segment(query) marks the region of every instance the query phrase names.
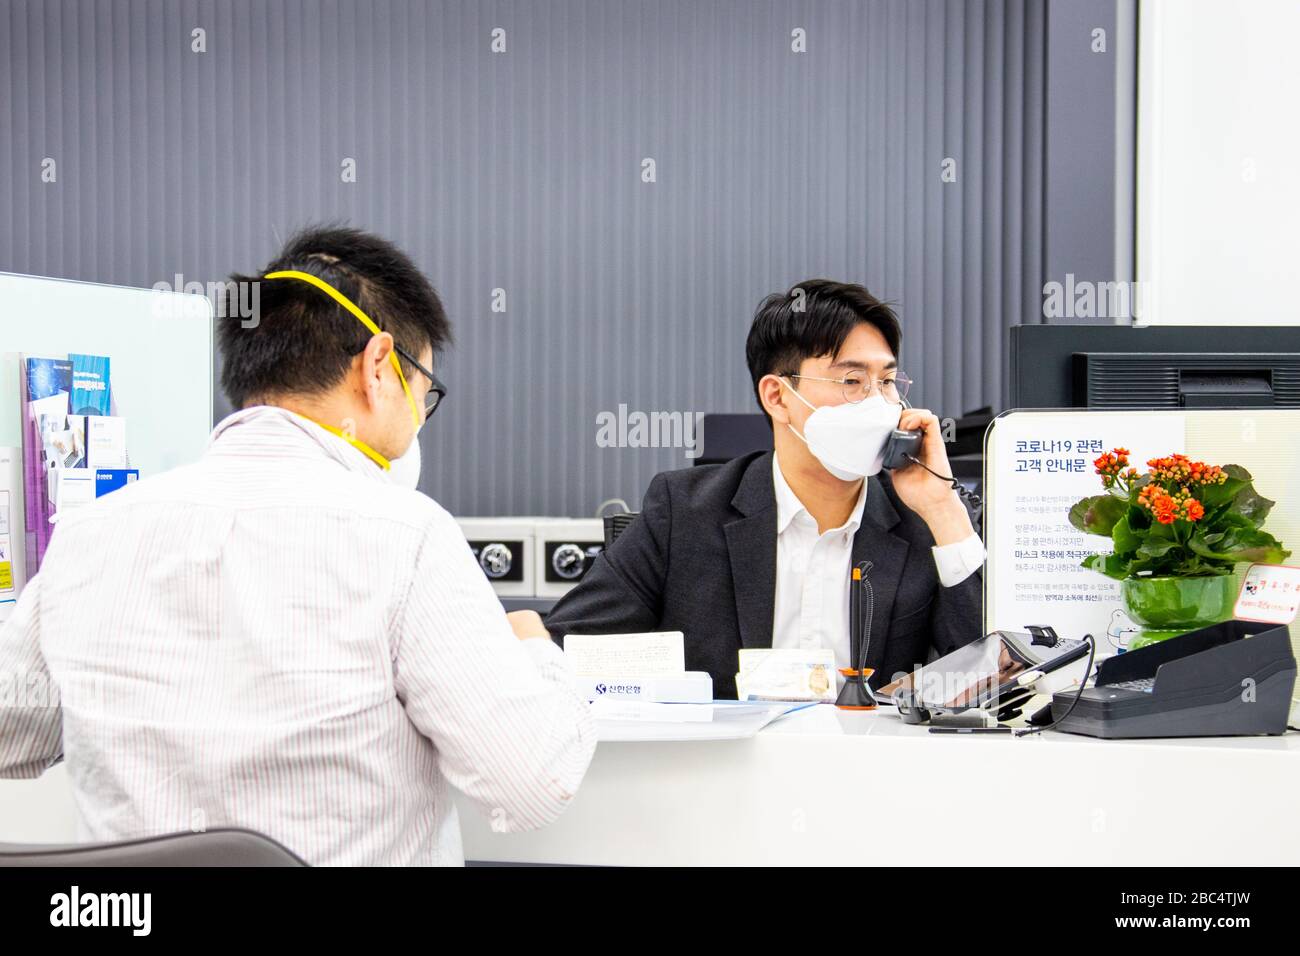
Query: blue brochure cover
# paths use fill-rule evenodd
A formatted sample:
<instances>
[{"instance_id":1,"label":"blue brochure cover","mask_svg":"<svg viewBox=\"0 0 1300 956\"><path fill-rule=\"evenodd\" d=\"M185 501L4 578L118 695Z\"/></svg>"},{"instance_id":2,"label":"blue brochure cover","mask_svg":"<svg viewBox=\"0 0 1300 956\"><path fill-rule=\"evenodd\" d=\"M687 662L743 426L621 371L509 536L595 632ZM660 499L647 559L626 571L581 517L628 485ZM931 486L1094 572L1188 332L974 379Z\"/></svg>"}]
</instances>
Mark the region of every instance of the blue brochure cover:
<instances>
[{"instance_id":1,"label":"blue brochure cover","mask_svg":"<svg viewBox=\"0 0 1300 956\"><path fill-rule=\"evenodd\" d=\"M127 484L135 482L139 479L139 469L97 469L95 475L95 497L97 498L123 487Z\"/></svg>"},{"instance_id":2,"label":"blue brochure cover","mask_svg":"<svg viewBox=\"0 0 1300 956\"><path fill-rule=\"evenodd\" d=\"M110 371L110 361L108 357L79 354L70 354L71 372L71 389L69 399L69 414L89 416L106 416L110 414L111 400Z\"/></svg>"},{"instance_id":3,"label":"blue brochure cover","mask_svg":"<svg viewBox=\"0 0 1300 956\"><path fill-rule=\"evenodd\" d=\"M28 401L43 399L71 391L72 363L67 359L26 357L28 392Z\"/></svg>"}]
</instances>

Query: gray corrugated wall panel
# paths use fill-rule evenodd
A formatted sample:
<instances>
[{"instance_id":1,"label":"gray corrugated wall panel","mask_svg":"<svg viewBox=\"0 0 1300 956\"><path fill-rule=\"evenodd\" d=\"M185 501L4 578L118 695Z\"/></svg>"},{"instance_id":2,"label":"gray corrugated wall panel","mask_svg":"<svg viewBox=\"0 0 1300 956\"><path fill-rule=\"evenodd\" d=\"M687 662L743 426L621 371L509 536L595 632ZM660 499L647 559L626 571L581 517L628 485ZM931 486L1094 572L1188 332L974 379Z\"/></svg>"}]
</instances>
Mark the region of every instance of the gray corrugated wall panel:
<instances>
[{"instance_id":1,"label":"gray corrugated wall panel","mask_svg":"<svg viewBox=\"0 0 1300 956\"><path fill-rule=\"evenodd\" d=\"M689 464L679 449L598 449L595 416L599 411L748 411L754 408L742 350L750 314L762 295L814 275L856 279L899 305L905 327L904 367L917 379L916 400L948 415L1002 399L1005 327L1038 318L1042 276L1045 17L1042 0L885 2L526 3L314 2L21 2L0 2L0 192L8 227L0 233L0 269L146 286L181 275L204 283L261 265L297 225L343 219L386 235L410 251L442 293L455 323L456 345L443 364L452 395L425 434L426 489L457 513L589 513L600 499L619 494L635 504L655 471ZM57 186L38 182L42 157L59 161ZM790 29L807 28L809 53L790 53ZM358 160L359 183L339 182L342 158ZM208 53L189 52L192 27L207 29ZM508 30L508 53L491 54L489 31ZM640 160L655 157L659 182L640 183ZM958 160L958 183L940 183L941 160ZM492 288L508 292L506 315L489 311Z\"/></svg>"},{"instance_id":2,"label":"gray corrugated wall panel","mask_svg":"<svg viewBox=\"0 0 1300 956\"><path fill-rule=\"evenodd\" d=\"M1004 230L1004 185L1006 178L1003 153L1005 113L1004 89L1005 73L1005 48L1004 44L1005 2L991 0L988 14L985 19L985 68L981 71L984 77L984 120L981 134L984 168L981 180L983 191L982 235L981 248L983 253L982 322L983 331L978 376L963 376L965 407L981 396L983 378L989 376L1000 379L1002 375L1001 344L1003 303L1000 294L1005 265L1002 249Z\"/></svg>"},{"instance_id":3,"label":"gray corrugated wall panel","mask_svg":"<svg viewBox=\"0 0 1300 956\"><path fill-rule=\"evenodd\" d=\"M1046 8L1048 65L1044 88L1048 101L1043 205L1048 215L1043 248L1045 281L1065 282L1070 274L1079 282L1104 282L1115 277L1115 242L1095 242L1096 235L1115 235L1116 145L1116 90L1120 74L1135 61L1135 39L1117 30L1117 0L1049 0ZM1115 324L1115 317L1069 316L1068 322L1080 324ZM1105 30L1106 52L1092 51L1092 30Z\"/></svg>"},{"instance_id":4,"label":"gray corrugated wall panel","mask_svg":"<svg viewBox=\"0 0 1300 956\"><path fill-rule=\"evenodd\" d=\"M1019 251L1021 276L1020 299L1017 319L1006 326L1042 323L1043 246L1045 239L1044 187L1045 150L1044 145L1046 104L1045 85L1047 28L1044 5L1030 2L1024 5L1024 79L1020 113L1023 124L1021 142L1022 167L1020 207L1023 211L1020 244L1011 251ZM1009 376L1003 376L1001 384L1001 404L1005 406L1010 394ZM1009 335L1004 331L1002 340L1009 343Z\"/></svg>"},{"instance_id":5,"label":"gray corrugated wall panel","mask_svg":"<svg viewBox=\"0 0 1300 956\"><path fill-rule=\"evenodd\" d=\"M1023 291L1026 271L1022 253L1025 242L1025 151L1023 145L1027 127L1024 112L1024 93L1026 85L1026 43L1024 3L1013 0L1008 3L1005 23L1004 94L1005 102L1002 150L1006 181L1003 210L1003 264L1001 300L1009 313L1016 314L1024 300ZM1008 332L1000 330L998 334L999 345L1006 348ZM1002 364L1004 385L1010 374L1009 363ZM1005 391L995 399L994 405L1005 404ZM999 359L1006 355L999 349Z\"/></svg>"}]
</instances>

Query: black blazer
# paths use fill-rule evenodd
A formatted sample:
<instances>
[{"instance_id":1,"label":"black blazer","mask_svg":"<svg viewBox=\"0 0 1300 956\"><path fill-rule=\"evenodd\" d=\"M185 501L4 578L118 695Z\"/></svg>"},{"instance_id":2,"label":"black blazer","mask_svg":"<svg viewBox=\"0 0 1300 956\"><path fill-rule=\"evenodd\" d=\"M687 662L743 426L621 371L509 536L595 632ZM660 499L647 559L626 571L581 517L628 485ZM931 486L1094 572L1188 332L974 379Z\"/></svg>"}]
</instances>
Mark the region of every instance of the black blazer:
<instances>
[{"instance_id":1,"label":"black blazer","mask_svg":"<svg viewBox=\"0 0 1300 956\"><path fill-rule=\"evenodd\" d=\"M675 630L684 632L686 668L711 673L717 699L735 699L739 649L771 647L776 579L777 512L770 451L750 454L720 465L700 466L656 475L645 494L642 512L594 563L582 581L558 601L546 619L546 627L560 644L567 633L591 634ZM899 500L886 471L869 480L862 521L853 541L852 561L873 561L869 576L875 596L867 665L875 670L870 682L876 687L926 662L932 648L943 655L982 636L982 573L978 572L951 588L940 586L932 553L933 537L922 519Z\"/></svg>"}]
</instances>

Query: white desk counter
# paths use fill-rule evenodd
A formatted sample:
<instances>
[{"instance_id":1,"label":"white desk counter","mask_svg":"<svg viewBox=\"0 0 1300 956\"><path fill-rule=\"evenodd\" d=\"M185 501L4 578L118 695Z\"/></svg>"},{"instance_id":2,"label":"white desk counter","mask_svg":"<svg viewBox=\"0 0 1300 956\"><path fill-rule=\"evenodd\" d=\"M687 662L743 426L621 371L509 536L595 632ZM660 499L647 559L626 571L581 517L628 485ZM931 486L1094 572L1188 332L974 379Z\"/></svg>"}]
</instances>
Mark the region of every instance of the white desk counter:
<instances>
[{"instance_id":1,"label":"white desk counter","mask_svg":"<svg viewBox=\"0 0 1300 956\"><path fill-rule=\"evenodd\" d=\"M501 835L465 800L459 805L468 860L616 865L853 864L893 857L905 864L960 866L1014 859L1036 864L1139 865L1300 864L1300 736L1152 741L1104 741L1052 732L1014 740L1002 735L935 735L901 722L891 709L862 714L820 706L795 713L746 741L600 744L575 802L555 824L541 831Z\"/></svg>"},{"instance_id":2,"label":"white desk counter","mask_svg":"<svg viewBox=\"0 0 1300 956\"><path fill-rule=\"evenodd\" d=\"M1055 733L1018 739L987 735L938 736L901 723L891 710L855 714L821 706L795 713L746 741L601 744L575 802L554 825L538 832L494 834L488 820L461 799L460 814L467 860L599 864L847 864L879 858L889 845L900 862L954 866L1007 859L1099 865L1300 864L1300 736L1159 741L1101 741ZM60 765L36 781L0 781L0 842L69 842L74 839L73 808L64 766Z\"/></svg>"}]
</instances>

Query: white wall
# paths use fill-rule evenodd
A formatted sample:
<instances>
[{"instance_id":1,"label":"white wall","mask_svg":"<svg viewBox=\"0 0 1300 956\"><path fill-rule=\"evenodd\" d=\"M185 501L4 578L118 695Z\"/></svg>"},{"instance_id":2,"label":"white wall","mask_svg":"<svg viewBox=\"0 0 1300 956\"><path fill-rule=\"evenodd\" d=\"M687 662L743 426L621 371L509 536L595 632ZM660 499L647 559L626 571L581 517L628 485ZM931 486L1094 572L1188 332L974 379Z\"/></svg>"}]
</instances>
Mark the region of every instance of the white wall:
<instances>
[{"instance_id":1,"label":"white wall","mask_svg":"<svg viewBox=\"0 0 1300 956\"><path fill-rule=\"evenodd\" d=\"M1300 325L1300 296L1295 295L1295 276L1300 273L1300 62L1300 0L1144 0L1139 9L1137 224L1137 276L1144 285L1142 323Z\"/></svg>"}]
</instances>

